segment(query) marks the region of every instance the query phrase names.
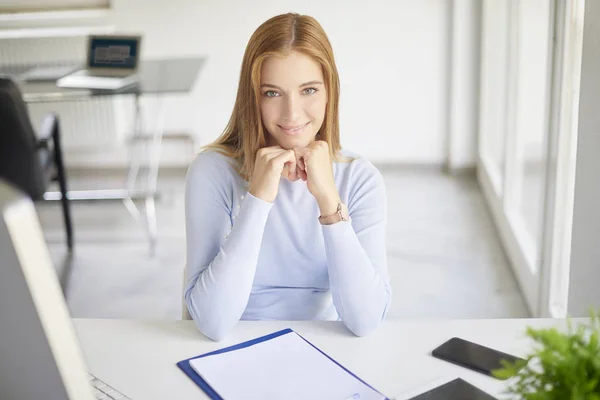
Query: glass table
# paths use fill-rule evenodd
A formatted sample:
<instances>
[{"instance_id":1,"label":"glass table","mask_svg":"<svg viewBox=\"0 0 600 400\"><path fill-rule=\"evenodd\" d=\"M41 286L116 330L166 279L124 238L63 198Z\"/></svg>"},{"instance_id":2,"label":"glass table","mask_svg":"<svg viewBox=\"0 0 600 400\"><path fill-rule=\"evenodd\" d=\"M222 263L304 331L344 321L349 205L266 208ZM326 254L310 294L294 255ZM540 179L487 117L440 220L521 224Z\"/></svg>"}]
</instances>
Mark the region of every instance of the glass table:
<instances>
[{"instance_id":1,"label":"glass table","mask_svg":"<svg viewBox=\"0 0 600 400\"><path fill-rule=\"evenodd\" d=\"M39 80L22 79L34 68L43 69L44 65L37 64L0 67L0 74L8 75L18 84L27 103L71 101L86 101L104 96L133 96L135 100L134 115L134 131L132 137L133 148L131 154L124 188L104 190L88 190L68 191L67 195L70 200L80 201L91 200L121 200L135 219L139 220L142 213L133 200L143 200L145 204L145 219L149 237L151 254L155 253L157 234L155 200L158 196L157 183L164 126L165 109L163 101L159 101L159 109L155 116L157 121L152 130L149 147L144 145L140 101L141 96L153 96L160 99L162 95L181 94L189 93L206 62L206 58L180 58L174 59L142 60L137 73L139 78L135 84L116 90L77 89L57 87L56 80L61 76L49 77ZM143 159L148 160L146 168L148 173L140 189L139 178ZM47 192L44 196L44 200L61 200L61 192ZM77 70L78 63L61 64L68 70ZM47 65L54 70L61 71L56 65Z\"/></svg>"}]
</instances>

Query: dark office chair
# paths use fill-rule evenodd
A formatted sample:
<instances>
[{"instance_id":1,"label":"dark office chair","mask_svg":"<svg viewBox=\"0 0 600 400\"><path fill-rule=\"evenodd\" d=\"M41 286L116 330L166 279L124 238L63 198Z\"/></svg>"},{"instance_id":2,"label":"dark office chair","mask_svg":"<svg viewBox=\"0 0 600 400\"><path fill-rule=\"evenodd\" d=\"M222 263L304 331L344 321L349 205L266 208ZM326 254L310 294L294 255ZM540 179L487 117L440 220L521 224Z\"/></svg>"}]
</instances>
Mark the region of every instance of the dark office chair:
<instances>
[{"instance_id":1,"label":"dark office chair","mask_svg":"<svg viewBox=\"0 0 600 400\"><path fill-rule=\"evenodd\" d=\"M60 128L58 116L54 115L46 115L37 138L31 123L27 108L19 89L13 81L5 77L0 77L0 176L25 192L35 201L42 200L50 182L58 180L62 196L61 200L67 237L67 244L70 253L73 248L73 233L69 201L67 197L67 184L60 142Z\"/></svg>"}]
</instances>

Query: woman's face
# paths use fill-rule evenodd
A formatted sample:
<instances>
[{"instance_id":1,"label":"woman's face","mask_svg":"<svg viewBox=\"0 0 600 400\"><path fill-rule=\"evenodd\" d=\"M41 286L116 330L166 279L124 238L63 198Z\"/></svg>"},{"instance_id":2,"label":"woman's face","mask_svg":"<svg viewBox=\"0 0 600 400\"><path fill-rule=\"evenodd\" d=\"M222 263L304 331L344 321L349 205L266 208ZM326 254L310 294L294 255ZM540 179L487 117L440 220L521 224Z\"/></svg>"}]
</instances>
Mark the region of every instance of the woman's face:
<instances>
[{"instance_id":1,"label":"woman's face","mask_svg":"<svg viewBox=\"0 0 600 400\"><path fill-rule=\"evenodd\" d=\"M271 57L264 61L261 70L261 99L260 104L262 120L269 135L268 146L278 145L286 149L291 149L297 147L306 147L315 137L323 123L327 101L327 95L322 72L320 65L310 57L302 53L294 51L289 55L285 57Z\"/></svg>"}]
</instances>

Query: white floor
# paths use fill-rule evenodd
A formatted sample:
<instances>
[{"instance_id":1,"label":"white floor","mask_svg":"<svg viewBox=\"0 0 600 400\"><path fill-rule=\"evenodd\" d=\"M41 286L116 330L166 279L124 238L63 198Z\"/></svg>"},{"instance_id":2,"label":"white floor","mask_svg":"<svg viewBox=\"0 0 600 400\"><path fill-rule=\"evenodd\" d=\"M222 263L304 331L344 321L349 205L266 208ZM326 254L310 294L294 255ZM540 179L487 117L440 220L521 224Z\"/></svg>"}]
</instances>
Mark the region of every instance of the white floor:
<instances>
[{"instance_id":1,"label":"white floor","mask_svg":"<svg viewBox=\"0 0 600 400\"><path fill-rule=\"evenodd\" d=\"M395 297L388 318L512 318L529 316L477 184L473 178L451 177L432 170L408 170L395 167L381 167L387 185L389 206L388 241L388 262ZM182 272L185 260L185 242L183 200L183 170L161 174L160 182L161 198L157 204L159 238L156 256L151 258L143 224L134 220L121 202L99 202L74 204L73 208L76 239L76 250L71 261L66 258L61 210L58 203L44 203L37 205L41 220L59 276L70 278L64 284L69 306L73 317L168 319L180 319ZM120 186L123 179L85 175L70 174L71 188L102 188Z\"/></svg>"}]
</instances>

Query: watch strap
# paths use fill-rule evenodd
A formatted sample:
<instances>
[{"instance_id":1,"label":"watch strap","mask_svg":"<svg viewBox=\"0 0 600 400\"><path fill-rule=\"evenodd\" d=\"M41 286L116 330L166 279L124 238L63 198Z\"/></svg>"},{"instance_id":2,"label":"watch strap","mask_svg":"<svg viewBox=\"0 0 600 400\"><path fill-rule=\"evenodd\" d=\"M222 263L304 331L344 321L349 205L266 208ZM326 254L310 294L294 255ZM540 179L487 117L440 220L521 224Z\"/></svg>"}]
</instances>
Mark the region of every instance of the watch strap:
<instances>
[{"instance_id":1,"label":"watch strap","mask_svg":"<svg viewBox=\"0 0 600 400\"><path fill-rule=\"evenodd\" d=\"M323 225L329 225L334 224L341 221L349 221L349 216L347 206L343 203L339 202L336 212L330 215L326 216L319 216L319 222Z\"/></svg>"}]
</instances>

